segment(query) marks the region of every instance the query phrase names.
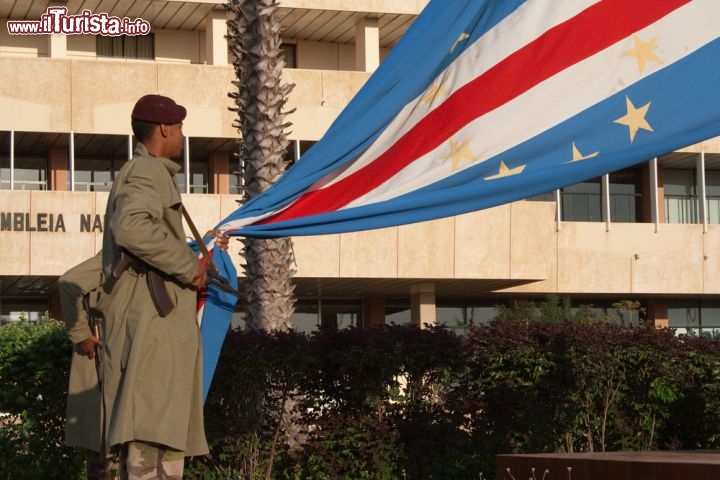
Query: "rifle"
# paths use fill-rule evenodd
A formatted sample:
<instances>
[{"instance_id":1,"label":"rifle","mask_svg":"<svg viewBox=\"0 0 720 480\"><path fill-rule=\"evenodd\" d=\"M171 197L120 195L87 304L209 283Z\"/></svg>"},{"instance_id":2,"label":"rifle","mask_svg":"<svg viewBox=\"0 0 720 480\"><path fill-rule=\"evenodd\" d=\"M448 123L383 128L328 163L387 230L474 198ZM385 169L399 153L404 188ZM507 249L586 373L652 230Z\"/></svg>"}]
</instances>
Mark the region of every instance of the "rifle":
<instances>
[{"instance_id":1,"label":"rifle","mask_svg":"<svg viewBox=\"0 0 720 480\"><path fill-rule=\"evenodd\" d=\"M222 291L232 294L240 298L240 292L236 289L231 286L228 279L224 277L216 270L214 266L210 266L207 270L208 281L208 285L214 286Z\"/></svg>"},{"instance_id":2,"label":"rifle","mask_svg":"<svg viewBox=\"0 0 720 480\"><path fill-rule=\"evenodd\" d=\"M103 314L98 310L90 306L90 293L86 293L83 297L83 307L87 315L89 325L92 335L100 341L102 340L100 326ZM101 345L96 344L94 348L96 369L98 378L98 387L102 393L102 383L103 373L101 353Z\"/></svg>"},{"instance_id":3,"label":"rifle","mask_svg":"<svg viewBox=\"0 0 720 480\"><path fill-rule=\"evenodd\" d=\"M158 270L128 252L124 249L121 249L119 255L112 267L112 275L115 279L119 279L123 272L132 266L134 268L145 273L148 287L154 305L159 315L164 317L171 313L175 306L167 291L163 274Z\"/></svg>"},{"instance_id":4,"label":"rifle","mask_svg":"<svg viewBox=\"0 0 720 480\"><path fill-rule=\"evenodd\" d=\"M192 233L196 243L204 259L208 263L207 272L207 276L208 278L207 285L211 285L216 287L225 292L233 294L239 298L240 298L240 292L229 284L229 281L219 273L210 254L199 233L186 210L183 204L181 206L182 213Z\"/></svg>"}]
</instances>

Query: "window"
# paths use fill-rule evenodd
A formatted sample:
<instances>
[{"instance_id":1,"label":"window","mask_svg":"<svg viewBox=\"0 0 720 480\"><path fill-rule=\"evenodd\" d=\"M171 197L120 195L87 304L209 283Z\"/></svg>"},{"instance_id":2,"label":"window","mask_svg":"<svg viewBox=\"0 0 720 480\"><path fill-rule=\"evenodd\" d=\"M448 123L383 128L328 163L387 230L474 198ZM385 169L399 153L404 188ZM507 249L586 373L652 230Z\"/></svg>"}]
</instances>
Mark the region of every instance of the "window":
<instances>
[{"instance_id":1,"label":"window","mask_svg":"<svg viewBox=\"0 0 720 480\"><path fill-rule=\"evenodd\" d=\"M556 200L556 195L555 191L551 191L546 193L527 198L528 201L540 201L555 202Z\"/></svg>"},{"instance_id":2,"label":"window","mask_svg":"<svg viewBox=\"0 0 720 480\"><path fill-rule=\"evenodd\" d=\"M642 220L643 215L641 190L642 180L642 171L639 169L629 169L609 174L610 221L619 222L634 223Z\"/></svg>"},{"instance_id":3,"label":"window","mask_svg":"<svg viewBox=\"0 0 720 480\"><path fill-rule=\"evenodd\" d=\"M75 191L84 191L109 192L111 188L115 173L117 172L124 162L115 162L111 159L91 158L77 157L75 160Z\"/></svg>"},{"instance_id":4,"label":"window","mask_svg":"<svg viewBox=\"0 0 720 480\"><path fill-rule=\"evenodd\" d=\"M466 333L469 327L486 324L498 317L498 309L494 306L466 306L438 305L436 308L436 324L461 334Z\"/></svg>"},{"instance_id":5,"label":"window","mask_svg":"<svg viewBox=\"0 0 720 480\"><path fill-rule=\"evenodd\" d=\"M35 156L16 155L14 159L14 190L48 190L47 175L47 162L46 158ZM0 161L0 190L11 190L10 180L11 176L10 167L10 157L3 155Z\"/></svg>"},{"instance_id":6,"label":"window","mask_svg":"<svg viewBox=\"0 0 720 480\"><path fill-rule=\"evenodd\" d=\"M317 142L315 141L291 140L288 145L285 152L284 156L284 160L287 164L288 169L292 166Z\"/></svg>"},{"instance_id":7,"label":"window","mask_svg":"<svg viewBox=\"0 0 720 480\"><path fill-rule=\"evenodd\" d=\"M209 186L208 181L209 176L208 171L208 166L206 162L195 162L191 161L190 166L190 188L189 192L186 191L185 172L179 172L176 176L176 180L178 184L179 190L181 193L208 193Z\"/></svg>"},{"instance_id":8,"label":"window","mask_svg":"<svg viewBox=\"0 0 720 480\"><path fill-rule=\"evenodd\" d=\"M695 170L664 170L664 192L665 222L670 223L683 224L698 223L698 201L695 180Z\"/></svg>"},{"instance_id":9,"label":"window","mask_svg":"<svg viewBox=\"0 0 720 480\"><path fill-rule=\"evenodd\" d=\"M669 328L677 334L684 334L716 337L720 336L720 302L714 301L690 300L677 300L668 303L668 316Z\"/></svg>"},{"instance_id":10,"label":"window","mask_svg":"<svg viewBox=\"0 0 720 480\"><path fill-rule=\"evenodd\" d=\"M138 35L130 36L126 35L116 36L96 36L96 49L98 57L126 58L131 59L143 59L152 60L155 58L154 51L154 33L146 35Z\"/></svg>"},{"instance_id":11,"label":"window","mask_svg":"<svg viewBox=\"0 0 720 480\"><path fill-rule=\"evenodd\" d=\"M601 194L601 185L600 178L586 182L577 184L563 188L561 194L562 220L567 221L602 221Z\"/></svg>"},{"instance_id":12,"label":"window","mask_svg":"<svg viewBox=\"0 0 720 480\"><path fill-rule=\"evenodd\" d=\"M244 180L242 176L242 172L244 168L244 159L237 154L233 154L231 158L229 170L229 194L241 195L243 201L245 196L244 185Z\"/></svg>"},{"instance_id":13,"label":"window","mask_svg":"<svg viewBox=\"0 0 720 480\"><path fill-rule=\"evenodd\" d=\"M122 135L90 134L74 134L74 191L83 191L109 192L113 181L117 173L127 160L128 154L128 136Z\"/></svg>"},{"instance_id":14,"label":"window","mask_svg":"<svg viewBox=\"0 0 720 480\"><path fill-rule=\"evenodd\" d=\"M411 324L411 306L409 301L395 300L385 298L385 325L407 325Z\"/></svg>"},{"instance_id":15,"label":"window","mask_svg":"<svg viewBox=\"0 0 720 480\"><path fill-rule=\"evenodd\" d=\"M298 332L309 334L320 329L321 325L325 328L338 329L357 327L359 319L362 313L362 307L359 301L349 300L325 301L314 299L298 299L291 321L293 329ZM238 318L233 320L233 325L245 330L249 328L245 318Z\"/></svg>"},{"instance_id":16,"label":"window","mask_svg":"<svg viewBox=\"0 0 720 480\"><path fill-rule=\"evenodd\" d=\"M297 44L292 44L282 43L280 48L283 52L284 60L285 64L285 68L297 68Z\"/></svg>"},{"instance_id":17,"label":"window","mask_svg":"<svg viewBox=\"0 0 720 480\"><path fill-rule=\"evenodd\" d=\"M706 190L707 222L713 224L720 224L720 171L713 170L705 172Z\"/></svg>"}]
</instances>

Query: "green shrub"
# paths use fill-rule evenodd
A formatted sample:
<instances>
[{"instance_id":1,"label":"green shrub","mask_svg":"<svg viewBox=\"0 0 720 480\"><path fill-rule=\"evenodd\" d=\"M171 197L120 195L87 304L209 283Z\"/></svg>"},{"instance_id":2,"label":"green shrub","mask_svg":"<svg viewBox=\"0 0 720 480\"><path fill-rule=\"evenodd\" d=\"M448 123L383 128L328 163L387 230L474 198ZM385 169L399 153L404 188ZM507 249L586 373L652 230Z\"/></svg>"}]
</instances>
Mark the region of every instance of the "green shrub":
<instances>
[{"instance_id":1,"label":"green shrub","mask_svg":"<svg viewBox=\"0 0 720 480\"><path fill-rule=\"evenodd\" d=\"M227 336L205 408L205 423L212 454L187 461L186 478L207 480L236 479L318 480L463 479L492 478L497 453L575 452L660 449L718 449L720 440L720 341L705 338L675 337L667 331L644 327L626 327L599 321L563 320L565 309L553 306L552 322L523 321L516 317L473 328L462 338L443 330L390 326L368 330L323 331L308 335L297 332L274 333L231 331ZM0 429L0 480L34 478L65 479L82 478L83 455L62 445L66 391L70 349L63 326L49 319L36 324L22 323L0 328L0 411L9 415Z\"/></svg>"},{"instance_id":2,"label":"green shrub","mask_svg":"<svg viewBox=\"0 0 720 480\"><path fill-rule=\"evenodd\" d=\"M71 347L62 324L51 319L44 319L36 323L21 322L0 327L0 410L5 416L0 424L0 476L1 480L34 479L66 479L80 478L84 458L78 451L63 446L66 399Z\"/></svg>"}]
</instances>

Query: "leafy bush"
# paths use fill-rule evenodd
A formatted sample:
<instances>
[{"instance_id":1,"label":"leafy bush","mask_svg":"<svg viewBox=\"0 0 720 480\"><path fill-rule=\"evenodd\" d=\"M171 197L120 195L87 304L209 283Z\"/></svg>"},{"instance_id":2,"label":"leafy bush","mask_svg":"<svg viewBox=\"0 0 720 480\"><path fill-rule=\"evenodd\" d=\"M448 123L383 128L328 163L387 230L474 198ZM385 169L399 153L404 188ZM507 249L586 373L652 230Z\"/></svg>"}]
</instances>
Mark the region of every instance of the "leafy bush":
<instances>
[{"instance_id":1,"label":"leafy bush","mask_svg":"<svg viewBox=\"0 0 720 480\"><path fill-rule=\"evenodd\" d=\"M308 336L299 332L272 333L232 331L227 336L205 409L206 430L212 454L187 461L186 479L383 480L396 479L462 479L493 478L496 453L575 452L662 449L718 449L720 440L720 341L702 338L675 337L665 330L643 327L625 327L601 321L565 317L565 307L552 307L553 322L523 321L516 316L479 327L460 337L443 330L391 326L367 330L320 331ZM65 400L70 350L62 325L47 319L36 325L25 323L0 328L0 411L11 415L0 428L0 478L80 478L82 455L62 446Z\"/></svg>"},{"instance_id":2,"label":"leafy bush","mask_svg":"<svg viewBox=\"0 0 720 480\"><path fill-rule=\"evenodd\" d=\"M309 337L298 333L274 334L231 332L221 362L206 414L207 425L244 425L245 443L234 443L219 430L207 431L213 443L213 459L217 478L261 478L270 470L275 478L299 479L476 478L480 472L492 478L496 453L565 452L673 448L717 448L720 422L720 349L717 342L696 338L676 338L668 332L644 327L625 327L601 321L562 321L558 314L552 323L510 319L471 329L469 334L461 338L440 329L419 330L413 327L386 327L378 329L317 332ZM255 465L254 476L226 470L231 464ZM293 441L289 441L286 428L289 419L295 427ZM246 456L265 452L263 465ZM263 419L252 425L238 418ZM247 445L266 445L248 452Z\"/></svg>"},{"instance_id":3,"label":"leafy bush","mask_svg":"<svg viewBox=\"0 0 720 480\"><path fill-rule=\"evenodd\" d=\"M21 322L0 327L0 411L4 416L0 422L0 479L71 479L80 477L84 458L78 451L63 446L65 410L71 347L62 324L51 319L44 319L36 323Z\"/></svg>"}]
</instances>

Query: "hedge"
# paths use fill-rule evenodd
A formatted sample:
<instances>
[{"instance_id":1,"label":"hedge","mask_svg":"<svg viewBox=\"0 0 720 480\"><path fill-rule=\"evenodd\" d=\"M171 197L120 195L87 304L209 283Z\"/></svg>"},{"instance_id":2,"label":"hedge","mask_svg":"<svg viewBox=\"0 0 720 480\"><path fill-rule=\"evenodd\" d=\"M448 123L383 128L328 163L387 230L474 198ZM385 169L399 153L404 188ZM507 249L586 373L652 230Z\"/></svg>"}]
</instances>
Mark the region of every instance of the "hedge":
<instances>
[{"instance_id":1,"label":"hedge","mask_svg":"<svg viewBox=\"0 0 720 480\"><path fill-rule=\"evenodd\" d=\"M322 331L311 333L229 331L205 409L206 431L212 454L187 460L186 479L467 479L492 478L497 453L573 452L672 449L714 449L720 447L720 343L712 339L673 336L669 331L645 327L626 327L600 322L527 322L514 319L473 328L461 337L445 330L394 326L365 330ZM33 325L25 323L0 328L0 409L18 422L0 427L0 471L3 478L82 478L82 454L61 445L64 406L70 350L61 325L49 320Z\"/></svg>"}]
</instances>

